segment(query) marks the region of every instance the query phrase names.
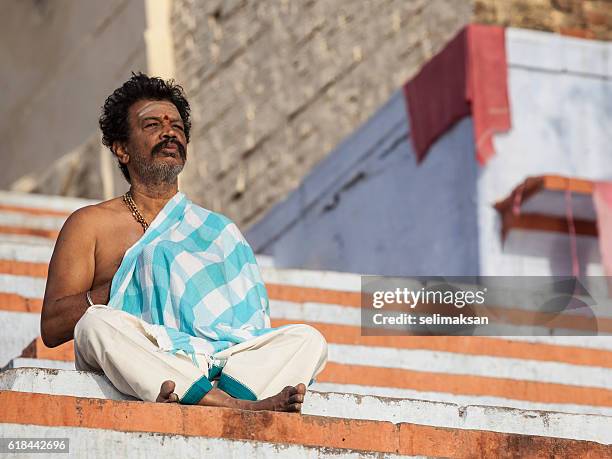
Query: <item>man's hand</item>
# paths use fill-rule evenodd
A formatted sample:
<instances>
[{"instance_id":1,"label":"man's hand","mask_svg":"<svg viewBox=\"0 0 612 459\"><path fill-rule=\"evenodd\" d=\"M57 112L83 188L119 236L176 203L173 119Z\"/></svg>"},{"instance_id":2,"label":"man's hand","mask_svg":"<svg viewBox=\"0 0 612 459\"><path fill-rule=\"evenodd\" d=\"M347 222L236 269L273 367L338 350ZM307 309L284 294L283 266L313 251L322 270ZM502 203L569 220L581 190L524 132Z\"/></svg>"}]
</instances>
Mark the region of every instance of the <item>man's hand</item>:
<instances>
[{"instance_id":1,"label":"man's hand","mask_svg":"<svg viewBox=\"0 0 612 459\"><path fill-rule=\"evenodd\" d=\"M106 305L109 301L111 285L112 285L112 280L109 281L101 285L96 288L91 290L90 295L91 299L94 304L102 304ZM89 306L89 303L86 304Z\"/></svg>"}]
</instances>

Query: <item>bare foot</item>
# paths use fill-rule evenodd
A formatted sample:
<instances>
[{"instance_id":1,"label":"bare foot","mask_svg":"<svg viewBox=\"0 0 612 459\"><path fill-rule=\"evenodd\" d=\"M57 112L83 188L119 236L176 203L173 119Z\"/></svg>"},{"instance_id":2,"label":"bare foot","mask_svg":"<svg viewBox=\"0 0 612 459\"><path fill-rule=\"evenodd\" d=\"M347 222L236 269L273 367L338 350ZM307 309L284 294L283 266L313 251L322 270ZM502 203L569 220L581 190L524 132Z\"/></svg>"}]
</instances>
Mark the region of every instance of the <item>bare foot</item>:
<instances>
[{"instance_id":1,"label":"bare foot","mask_svg":"<svg viewBox=\"0 0 612 459\"><path fill-rule=\"evenodd\" d=\"M282 391L275 395L259 401L252 401L236 399L230 396L226 393L216 388L211 389L198 403L199 405L225 407L259 411L262 410L292 412L301 412L302 405L306 391L306 386L301 383L296 386L286 386ZM167 380L162 383L156 402L165 403L175 403L179 401L178 395L174 393L175 384L172 380Z\"/></svg>"},{"instance_id":2,"label":"bare foot","mask_svg":"<svg viewBox=\"0 0 612 459\"><path fill-rule=\"evenodd\" d=\"M174 393L175 385L174 381L167 380L162 383L159 394L155 402L166 403L177 403L179 400L178 395Z\"/></svg>"},{"instance_id":3,"label":"bare foot","mask_svg":"<svg viewBox=\"0 0 612 459\"><path fill-rule=\"evenodd\" d=\"M265 399L257 401L253 401L238 399L232 397L223 391L217 388L211 389L198 403L198 405L224 407L246 410L263 410L293 412L300 412L306 391L306 386L301 383L296 386L287 386L282 391L275 395Z\"/></svg>"},{"instance_id":4,"label":"bare foot","mask_svg":"<svg viewBox=\"0 0 612 459\"><path fill-rule=\"evenodd\" d=\"M287 386L278 394L262 400L261 401L253 402L253 406L246 409L292 412L301 412L302 405L306 391L306 386L301 383L296 386Z\"/></svg>"}]
</instances>

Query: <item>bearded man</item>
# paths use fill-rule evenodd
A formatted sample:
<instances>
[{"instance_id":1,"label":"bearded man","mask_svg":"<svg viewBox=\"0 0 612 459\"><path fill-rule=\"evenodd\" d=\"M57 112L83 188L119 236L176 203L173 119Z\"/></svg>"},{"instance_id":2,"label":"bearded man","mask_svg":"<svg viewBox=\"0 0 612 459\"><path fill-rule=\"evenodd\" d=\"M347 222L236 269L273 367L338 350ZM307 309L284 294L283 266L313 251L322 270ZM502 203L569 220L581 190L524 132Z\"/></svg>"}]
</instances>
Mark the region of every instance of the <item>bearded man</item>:
<instances>
[{"instance_id":1,"label":"bearded man","mask_svg":"<svg viewBox=\"0 0 612 459\"><path fill-rule=\"evenodd\" d=\"M298 324L271 329L268 297L251 248L238 229L227 217L193 204L178 188L178 176L186 162L190 131L190 107L179 84L138 73L107 97L100 119L103 141L116 157L130 188L125 195L74 211L65 222L58 237L49 268L41 318L41 333L44 343L51 348L75 338L75 365L79 370L102 371L119 391L145 401L173 402L256 410L300 411L307 387L322 369L327 359L327 344L321 334L312 327Z\"/></svg>"}]
</instances>

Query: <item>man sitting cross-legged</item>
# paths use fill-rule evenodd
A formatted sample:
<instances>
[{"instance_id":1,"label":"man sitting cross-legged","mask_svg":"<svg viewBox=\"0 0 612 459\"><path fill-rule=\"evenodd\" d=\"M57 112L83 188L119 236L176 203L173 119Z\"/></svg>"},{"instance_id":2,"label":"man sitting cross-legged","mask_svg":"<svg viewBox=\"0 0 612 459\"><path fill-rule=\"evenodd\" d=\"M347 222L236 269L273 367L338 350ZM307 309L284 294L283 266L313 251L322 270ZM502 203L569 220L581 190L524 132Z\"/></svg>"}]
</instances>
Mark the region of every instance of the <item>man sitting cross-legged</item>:
<instances>
[{"instance_id":1,"label":"man sitting cross-legged","mask_svg":"<svg viewBox=\"0 0 612 459\"><path fill-rule=\"evenodd\" d=\"M102 371L119 391L146 401L172 402L262 410L300 411L307 386L322 369L327 359L327 344L321 334L312 327L299 324L270 329L268 298L252 250L236 226L226 217L196 205L178 190L177 178L186 163L190 128L190 108L179 85L137 73L106 100L100 122L104 142L117 158L122 172L132 187L126 195L77 210L66 221L60 233L50 263L41 319L42 339L47 346L55 347L74 338L76 369Z\"/></svg>"}]
</instances>

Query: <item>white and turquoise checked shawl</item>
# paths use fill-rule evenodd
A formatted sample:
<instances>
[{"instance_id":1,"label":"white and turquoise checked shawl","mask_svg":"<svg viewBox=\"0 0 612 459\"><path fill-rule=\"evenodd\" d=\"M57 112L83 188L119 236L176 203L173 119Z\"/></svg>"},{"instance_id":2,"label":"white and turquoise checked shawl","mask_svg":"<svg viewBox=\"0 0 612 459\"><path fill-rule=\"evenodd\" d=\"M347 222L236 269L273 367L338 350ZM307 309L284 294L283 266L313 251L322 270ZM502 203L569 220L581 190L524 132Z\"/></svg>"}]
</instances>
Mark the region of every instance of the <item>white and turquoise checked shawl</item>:
<instances>
[{"instance_id":1,"label":"white and turquoise checked shawl","mask_svg":"<svg viewBox=\"0 0 612 459\"><path fill-rule=\"evenodd\" d=\"M129 313L147 322L146 332L155 337L161 350L175 353L181 350L190 355L196 365L195 353L204 354L210 367L214 354L236 344L270 331L269 300L252 250L234 223L227 218L192 203L182 192L178 192L163 208L140 239L128 249L112 281L109 306Z\"/></svg>"}]
</instances>

